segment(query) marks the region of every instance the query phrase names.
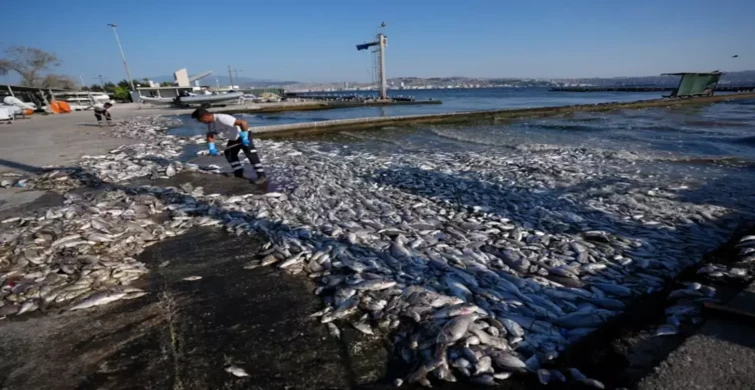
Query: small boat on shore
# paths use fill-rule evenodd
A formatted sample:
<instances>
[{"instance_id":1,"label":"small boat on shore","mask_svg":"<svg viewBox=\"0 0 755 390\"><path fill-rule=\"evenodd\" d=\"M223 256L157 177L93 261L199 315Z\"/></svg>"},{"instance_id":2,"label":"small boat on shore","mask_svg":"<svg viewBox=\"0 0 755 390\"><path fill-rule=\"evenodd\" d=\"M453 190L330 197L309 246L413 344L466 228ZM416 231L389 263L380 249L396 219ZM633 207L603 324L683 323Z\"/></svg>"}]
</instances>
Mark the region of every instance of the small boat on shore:
<instances>
[{"instance_id":1,"label":"small boat on shore","mask_svg":"<svg viewBox=\"0 0 755 390\"><path fill-rule=\"evenodd\" d=\"M168 105L173 103L175 99L173 98L153 97L149 97L141 96L140 98L142 102L148 103L156 105Z\"/></svg>"},{"instance_id":2,"label":"small boat on shore","mask_svg":"<svg viewBox=\"0 0 755 390\"><path fill-rule=\"evenodd\" d=\"M157 105L172 105L180 107L195 105L227 103L238 100L245 94L242 92L230 92L232 93L200 95L186 96L181 96L173 98L161 97L146 97L142 96L141 99L144 102Z\"/></svg>"},{"instance_id":3,"label":"small boat on shore","mask_svg":"<svg viewBox=\"0 0 755 390\"><path fill-rule=\"evenodd\" d=\"M245 94L242 92L232 92L228 93L213 95L206 95L186 96L182 96L178 98L179 104L184 105L199 105L207 103L212 104L221 103L225 103L237 100Z\"/></svg>"}]
</instances>

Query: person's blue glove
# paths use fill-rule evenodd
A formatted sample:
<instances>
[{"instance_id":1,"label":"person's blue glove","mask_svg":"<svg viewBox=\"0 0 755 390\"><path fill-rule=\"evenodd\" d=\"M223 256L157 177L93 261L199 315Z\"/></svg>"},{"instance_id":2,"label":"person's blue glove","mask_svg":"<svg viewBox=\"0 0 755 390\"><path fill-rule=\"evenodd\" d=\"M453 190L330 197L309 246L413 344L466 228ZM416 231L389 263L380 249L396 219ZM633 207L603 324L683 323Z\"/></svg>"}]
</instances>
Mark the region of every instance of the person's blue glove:
<instances>
[{"instance_id":1,"label":"person's blue glove","mask_svg":"<svg viewBox=\"0 0 755 390\"><path fill-rule=\"evenodd\" d=\"M214 143L215 142L208 142L208 146L209 154L213 156L217 156L219 154Z\"/></svg>"},{"instance_id":2,"label":"person's blue glove","mask_svg":"<svg viewBox=\"0 0 755 390\"><path fill-rule=\"evenodd\" d=\"M249 132L242 132L241 131L240 136L243 146L248 147L250 144L249 136Z\"/></svg>"}]
</instances>

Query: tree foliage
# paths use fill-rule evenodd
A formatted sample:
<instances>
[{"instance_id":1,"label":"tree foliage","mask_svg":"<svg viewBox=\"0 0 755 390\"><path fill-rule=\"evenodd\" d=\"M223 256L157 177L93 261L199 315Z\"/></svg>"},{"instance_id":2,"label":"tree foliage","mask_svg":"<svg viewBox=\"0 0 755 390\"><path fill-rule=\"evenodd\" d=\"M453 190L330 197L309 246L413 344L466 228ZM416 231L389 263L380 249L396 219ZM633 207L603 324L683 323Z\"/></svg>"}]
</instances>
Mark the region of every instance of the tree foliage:
<instances>
[{"instance_id":1,"label":"tree foliage","mask_svg":"<svg viewBox=\"0 0 755 390\"><path fill-rule=\"evenodd\" d=\"M118 86L114 89L114 93L113 95L116 100L124 101L125 100L129 100L130 98L130 91L129 87L119 86Z\"/></svg>"},{"instance_id":2,"label":"tree foliage","mask_svg":"<svg viewBox=\"0 0 755 390\"><path fill-rule=\"evenodd\" d=\"M39 49L22 46L10 46L5 51L5 58L0 59L0 74L6 74L11 71L18 73L21 77L21 85L32 87L44 87L45 78L42 74L60 65L60 61L55 54L49 53Z\"/></svg>"},{"instance_id":3,"label":"tree foliage","mask_svg":"<svg viewBox=\"0 0 755 390\"><path fill-rule=\"evenodd\" d=\"M174 86L174 83L170 82L166 82L168 81L160 83L160 86L163 87L167 87Z\"/></svg>"},{"instance_id":4,"label":"tree foliage","mask_svg":"<svg viewBox=\"0 0 755 390\"><path fill-rule=\"evenodd\" d=\"M51 74L47 74L41 81L39 86L44 88L63 89L78 89L78 84L75 80L68 76L63 75Z\"/></svg>"}]
</instances>

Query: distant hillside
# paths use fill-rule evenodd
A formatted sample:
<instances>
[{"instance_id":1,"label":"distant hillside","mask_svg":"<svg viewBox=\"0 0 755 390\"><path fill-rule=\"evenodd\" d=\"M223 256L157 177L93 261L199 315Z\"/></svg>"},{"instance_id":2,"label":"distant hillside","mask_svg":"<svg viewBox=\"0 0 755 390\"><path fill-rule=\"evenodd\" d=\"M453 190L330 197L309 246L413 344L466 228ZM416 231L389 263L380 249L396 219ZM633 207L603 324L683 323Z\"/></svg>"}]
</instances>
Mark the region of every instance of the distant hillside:
<instances>
[{"instance_id":1,"label":"distant hillside","mask_svg":"<svg viewBox=\"0 0 755 390\"><path fill-rule=\"evenodd\" d=\"M679 76L658 76L634 77L594 78L576 78L572 79L554 78L490 78L456 77L425 78L415 77L404 77L392 78L388 80L390 85L403 85L407 87L424 86L468 86L472 85L487 86L542 87L548 87L556 85L587 85L608 87L621 86L660 86L675 87L679 81ZM750 86L755 85L755 70L726 73L722 76L720 83L724 85L731 85Z\"/></svg>"},{"instance_id":2,"label":"distant hillside","mask_svg":"<svg viewBox=\"0 0 755 390\"><path fill-rule=\"evenodd\" d=\"M568 80L557 80L567 82L588 84L599 86L676 86L679 81L679 76L662 76L633 77L599 78L588 78ZM738 72L724 73L720 81L721 84L740 85L755 85L755 71L750 70L748 71L742 71Z\"/></svg>"},{"instance_id":3,"label":"distant hillside","mask_svg":"<svg viewBox=\"0 0 755 390\"><path fill-rule=\"evenodd\" d=\"M237 80L234 76L233 80L235 85L239 85L242 87L260 87L283 86L299 83L296 81L283 81L275 80L257 79L239 76ZM199 80L201 85L215 86L218 82L221 86L226 86L230 84L228 76L218 75L214 74ZM159 76L148 78L155 82L173 82L174 80L173 75L169 76Z\"/></svg>"}]
</instances>

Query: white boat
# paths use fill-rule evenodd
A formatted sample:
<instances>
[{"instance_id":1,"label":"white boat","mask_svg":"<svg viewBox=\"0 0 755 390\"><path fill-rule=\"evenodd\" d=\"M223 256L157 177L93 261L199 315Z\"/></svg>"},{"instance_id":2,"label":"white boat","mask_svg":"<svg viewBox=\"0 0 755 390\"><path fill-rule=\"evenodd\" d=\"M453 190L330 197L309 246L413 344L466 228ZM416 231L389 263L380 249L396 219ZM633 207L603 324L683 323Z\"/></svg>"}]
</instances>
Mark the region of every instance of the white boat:
<instances>
[{"instance_id":1,"label":"white boat","mask_svg":"<svg viewBox=\"0 0 755 390\"><path fill-rule=\"evenodd\" d=\"M194 105L227 103L238 100L243 96L243 92L235 92L231 93L202 95L186 96L180 96L175 98L159 97L146 97L142 96L141 99L144 102L157 105L166 105L185 106Z\"/></svg>"},{"instance_id":2,"label":"white boat","mask_svg":"<svg viewBox=\"0 0 755 390\"><path fill-rule=\"evenodd\" d=\"M173 104L175 99L173 98L153 97L149 97L141 96L140 98L143 102L152 104L157 105L166 105Z\"/></svg>"},{"instance_id":3,"label":"white boat","mask_svg":"<svg viewBox=\"0 0 755 390\"><path fill-rule=\"evenodd\" d=\"M90 106L97 103L103 103L111 100L108 94L97 92L91 92L84 91L80 92L68 92L54 93L55 99L81 106Z\"/></svg>"},{"instance_id":4,"label":"white boat","mask_svg":"<svg viewBox=\"0 0 755 390\"><path fill-rule=\"evenodd\" d=\"M16 114L14 109L17 107L9 106L0 106L0 122L7 122L8 124L12 124L15 118Z\"/></svg>"},{"instance_id":5,"label":"white boat","mask_svg":"<svg viewBox=\"0 0 755 390\"><path fill-rule=\"evenodd\" d=\"M211 104L226 103L238 100L243 96L243 92L233 92L229 93L210 95L182 96L178 98L178 103L181 105L199 105L207 103Z\"/></svg>"}]
</instances>

